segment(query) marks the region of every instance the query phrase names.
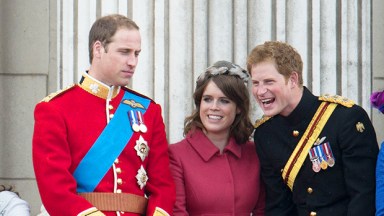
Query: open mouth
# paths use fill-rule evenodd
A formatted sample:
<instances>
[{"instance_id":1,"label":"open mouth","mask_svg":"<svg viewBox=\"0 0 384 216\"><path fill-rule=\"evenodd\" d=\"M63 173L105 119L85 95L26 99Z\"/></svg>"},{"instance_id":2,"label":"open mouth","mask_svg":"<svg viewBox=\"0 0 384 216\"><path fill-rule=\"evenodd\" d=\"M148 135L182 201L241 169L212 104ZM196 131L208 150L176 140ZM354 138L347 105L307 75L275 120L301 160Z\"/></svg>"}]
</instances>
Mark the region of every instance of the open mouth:
<instances>
[{"instance_id":1,"label":"open mouth","mask_svg":"<svg viewBox=\"0 0 384 216\"><path fill-rule=\"evenodd\" d=\"M263 105L267 105L272 103L276 100L273 98L271 99L265 99L261 100L261 101Z\"/></svg>"},{"instance_id":2,"label":"open mouth","mask_svg":"<svg viewBox=\"0 0 384 216\"><path fill-rule=\"evenodd\" d=\"M214 115L208 115L208 118L211 119L215 120L219 120L223 118L222 116Z\"/></svg>"}]
</instances>

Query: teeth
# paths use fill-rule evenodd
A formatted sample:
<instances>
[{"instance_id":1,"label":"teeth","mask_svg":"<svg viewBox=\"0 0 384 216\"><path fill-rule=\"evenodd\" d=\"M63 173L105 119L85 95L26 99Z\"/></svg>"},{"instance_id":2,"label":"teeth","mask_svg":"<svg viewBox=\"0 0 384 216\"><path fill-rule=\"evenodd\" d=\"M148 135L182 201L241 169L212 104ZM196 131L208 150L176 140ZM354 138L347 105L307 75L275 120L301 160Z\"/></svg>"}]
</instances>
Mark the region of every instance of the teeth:
<instances>
[{"instance_id":1,"label":"teeth","mask_svg":"<svg viewBox=\"0 0 384 216\"><path fill-rule=\"evenodd\" d=\"M221 116L213 115L208 115L208 118L213 119L215 119L218 120L223 118Z\"/></svg>"},{"instance_id":2,"label":"teeth","mask_svg":"<svg viewBox=\"0 0 384 216\"><path fill-rule=\"evenodd\" d=\"M260 101L263 102L261 103L268 104L273 102L273 99L265 99Z\"/></svg>"}]
</instances>

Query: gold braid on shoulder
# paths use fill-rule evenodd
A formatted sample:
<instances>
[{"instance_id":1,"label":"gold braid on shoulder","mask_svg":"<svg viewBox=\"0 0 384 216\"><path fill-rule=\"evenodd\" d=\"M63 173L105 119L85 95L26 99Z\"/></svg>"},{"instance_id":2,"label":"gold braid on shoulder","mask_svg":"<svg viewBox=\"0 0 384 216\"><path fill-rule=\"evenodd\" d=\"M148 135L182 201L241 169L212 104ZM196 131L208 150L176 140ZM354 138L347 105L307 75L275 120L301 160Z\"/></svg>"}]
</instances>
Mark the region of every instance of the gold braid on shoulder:
<instances>
[{"instance_id":1,"label":"gold braid on shoulder","mask_svg":"<svg viewBox=\"0 0 384 216\"><path fill-rule=\"evenodd\" d=\"M259 127L261 125L267 121L272 117L268 116L264 116L261 118L256 120L254 126L255 129Z\"/></svg>"},{"instance_id":2,"label":"gold braid on shoulder","mask_svg":"<svg viewBox=\"0 0 384 216\"><path fill-rule=\"evenodd\" d=\"M352 100L348 99L348 98L337 95L333 95L326 94L319 96L318 100L323 101L334 103L340 104L344 106L349 108L353 106L356 103Z\"/></svg>"}]
</instances>

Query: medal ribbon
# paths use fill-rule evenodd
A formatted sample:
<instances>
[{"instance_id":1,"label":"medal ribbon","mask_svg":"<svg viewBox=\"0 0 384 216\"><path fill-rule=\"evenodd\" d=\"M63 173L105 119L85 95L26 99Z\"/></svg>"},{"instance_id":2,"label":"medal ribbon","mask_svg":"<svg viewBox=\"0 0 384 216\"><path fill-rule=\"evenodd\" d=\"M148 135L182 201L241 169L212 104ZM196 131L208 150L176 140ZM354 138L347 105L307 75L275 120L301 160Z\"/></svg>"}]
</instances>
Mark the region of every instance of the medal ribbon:
<instances>
[{"instance_id":1,"label":"medal ribbon","mask_svg":"<svg viewBox=\"0 0 384 216\"><path fill-rule=\"evenodd\" d=\"M144 107L143 112L145 112L150 103L150 100L131 93L126 91L120 104L115 112L114 116L84 157L80 162L73 174L77 182L77 193L86 192L93 192L96 187L111 167L113 163L127 145L133 133L129 120L126 113L134 108L121 102L127 99L132 100L143 105ZM143 109L141 108L135 107L135 109Z\"/></svg>"},{"instance_id":2,"label":"medal ribbon","mask_svg":"<svg viewBox=\"0 0 384 216\"><path fill-rule=\"evenodd\" d=\"M336 108L337 104L335 103L322 102L311 121L308 127L290 157L283 170L282 177L284 181L289 187L293 191L293 186L295 179L307 156L307 153L315 142L322 130L335 108Z\"/></svg>"},{"instance_id":3,"label":"medal ribbon","mask_svg":"<svg viewBox=\"0 0 384 216\"><path fill-rule=\"evenodd\" d=\"M327 156L334 158L332 157L334 157L331 149L329 146L329 142L328 142L324 144L324 148Z\"/></svg>"}]
</instances>

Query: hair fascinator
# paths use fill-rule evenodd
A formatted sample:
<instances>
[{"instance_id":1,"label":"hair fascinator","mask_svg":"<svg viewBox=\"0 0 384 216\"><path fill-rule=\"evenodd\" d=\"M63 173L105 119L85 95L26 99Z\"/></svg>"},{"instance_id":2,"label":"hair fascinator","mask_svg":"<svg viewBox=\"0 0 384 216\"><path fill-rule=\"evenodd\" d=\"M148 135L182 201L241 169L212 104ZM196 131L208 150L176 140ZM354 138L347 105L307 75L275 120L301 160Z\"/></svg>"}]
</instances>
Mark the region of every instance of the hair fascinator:
<instances>
[{"instance_id":1,"label":"hair fascinator","mask_svg":"<svg viewBox=\"0 0 384 216\"><path fill-rule=\"evenodd\" d=\"M198 76L197 82L213 76L221 75L225 75L236 76L243 80L243 81L246 85L248 82L249 76L246 70L245 70L238 65L227 61L218 61L211 66L206 69L207 70Z\"/></svg>"},{"instance_id":2,"label":"hair fascinator","mask_svg":"<svg viewBox=\"0 0 384 216\"><path fill-rule=\"evenodd\" d=\"M370 99L372 106L376 108L381 112L384 114L384 91L380 91L382 92L373 92L370 97Z\"/></svg>"}]
</instances>

